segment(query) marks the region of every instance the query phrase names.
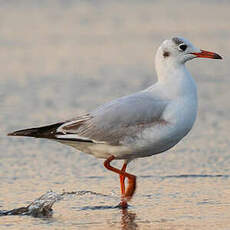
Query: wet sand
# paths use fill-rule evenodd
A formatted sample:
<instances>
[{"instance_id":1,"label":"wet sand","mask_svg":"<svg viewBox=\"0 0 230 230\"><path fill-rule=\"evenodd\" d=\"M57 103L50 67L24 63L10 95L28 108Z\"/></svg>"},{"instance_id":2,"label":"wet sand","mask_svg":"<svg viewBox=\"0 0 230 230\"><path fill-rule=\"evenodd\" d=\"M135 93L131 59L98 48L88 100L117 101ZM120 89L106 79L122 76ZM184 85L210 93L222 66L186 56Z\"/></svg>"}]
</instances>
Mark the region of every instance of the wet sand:
<instances>
[{"instance_id":1,"label":"wet sand","mask_svg":"<svg viewBox=\"0 0 230 230\"><path fill-rule=\"evenodd\" d=\"M100 1L96 3L89 1L48 1L50 2L25 1L0 2L1 25L0 30L0 116L1 120L0 145L0 210L8 210L27 205L35 199L50 190L58 193L76 191L93 191L84 195L70 195L55 204L52 218L35 218L27 216L8 216L0 217L0 229L165 229L230 229L230 157L229 153L230 143L229 133L230 129L229 55L230 51L230 3L226 1L179 1L175 2L171 1ZM6 137L7 132L23 128L37 126L68 119L91 110L104 103L113 99L145 88L155 82L156 76L153 63L156 50L162 40L178 34L189 39L198 47L219 53L224 57L224 61L204 60L194 60L187 65L198 85L199 101L199 111L196 123L191 133L175 147L166 153L132 162L127 170L138 176L137 181L137 191L126 212L113 207L119 202L119 180L117 176L105 170L102 161L63 145L46 140ZM116 162L115 166L120 166L122 162Z\"/></svg>"}]
</instances>

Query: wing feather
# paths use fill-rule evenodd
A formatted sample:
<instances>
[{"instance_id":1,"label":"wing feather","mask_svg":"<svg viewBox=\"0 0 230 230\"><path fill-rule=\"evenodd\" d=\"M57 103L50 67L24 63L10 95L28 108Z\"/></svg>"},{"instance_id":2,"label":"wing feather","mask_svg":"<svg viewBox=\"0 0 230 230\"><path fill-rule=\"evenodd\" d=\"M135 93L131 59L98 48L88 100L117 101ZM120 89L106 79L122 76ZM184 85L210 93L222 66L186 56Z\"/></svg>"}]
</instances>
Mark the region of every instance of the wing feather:
<instances>
[{"instance_id":1,"label":"wing feather","mask_svg":"<svg viewBox=\"0 0 230 230\"><path fill-rule=\"evenodd\" d=\"M163 125L168 123L162 117L164 110L168 103L168 101L163 101L159 99L155 99L147 94L143 93L136 94L126 97L120 98L107 104L106 104L89 114L84 115L70 121L64 123L57 129L57 133L62 135L63 139L65 134L67 139L71 137L71 139L76 138L76 141L80 139L85 140L89 140L95 143L108 143L112 145L120 145L124 138L129 137L135 138L135 136L147 127L155 126L155 125L159 124ZM56 137L60 139L60 135Z\"/></svg>"}]
</instances>

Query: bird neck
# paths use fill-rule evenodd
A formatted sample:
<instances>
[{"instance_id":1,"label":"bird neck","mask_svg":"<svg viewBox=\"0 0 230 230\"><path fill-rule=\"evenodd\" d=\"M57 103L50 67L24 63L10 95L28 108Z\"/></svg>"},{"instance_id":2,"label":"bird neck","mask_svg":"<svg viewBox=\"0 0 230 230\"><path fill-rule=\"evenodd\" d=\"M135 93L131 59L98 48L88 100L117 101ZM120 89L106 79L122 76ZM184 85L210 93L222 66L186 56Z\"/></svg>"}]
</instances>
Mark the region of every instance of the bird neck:
<instances>
[{"instance_id":1,"label":"bird neck","mask_svg":"<svg viewBox=\"0 0 230 230\"><path fill-rule=\"evenodd\" d=\"M178 76L184 75L187 71L184 63L180 63L173 60L172 59L166 60L158 57L158 59L156 56L155 66L157 74L158 81L162 82L164 81L168 81ZM175 79L174 80L175 82Z\"/></svg>"},{"instance_id":2,"label":"bird neck","mask_svg":"<svg viewBox=\"0 0 230 230\"><path fill-rule=\"evenodd\" d=\"M187 70L185 64L176 62L165 63L163 62L156 62L156 69L158 77L158 82L159 84L164 86L164 88L168 90L166 94L170 97L174 97L181 96L190 95L192 94L195 98L196 96L196 86L195 82L190 74Z\"/></svg>"}]
</instances>

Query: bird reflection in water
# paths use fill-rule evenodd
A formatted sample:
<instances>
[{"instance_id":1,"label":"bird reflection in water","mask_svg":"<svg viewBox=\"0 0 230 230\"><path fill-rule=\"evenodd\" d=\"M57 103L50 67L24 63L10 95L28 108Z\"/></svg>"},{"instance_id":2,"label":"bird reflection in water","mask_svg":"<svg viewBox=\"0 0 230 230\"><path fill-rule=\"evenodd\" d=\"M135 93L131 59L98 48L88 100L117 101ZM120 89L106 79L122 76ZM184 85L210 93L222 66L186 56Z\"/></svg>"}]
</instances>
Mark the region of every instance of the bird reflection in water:
<instances>
[{"instance_id":1,"label":"bird reflection in water","mask_svg":"<svg viewBox=\"0 0 230 230\"><path fill-rule=\"evenodd\" d=\"M133 230L138 229L138 226L135 221L136 217L136 214L127 210L128 209L122 209L121 212L121 230Z\"/></svg>"}]
</instances>

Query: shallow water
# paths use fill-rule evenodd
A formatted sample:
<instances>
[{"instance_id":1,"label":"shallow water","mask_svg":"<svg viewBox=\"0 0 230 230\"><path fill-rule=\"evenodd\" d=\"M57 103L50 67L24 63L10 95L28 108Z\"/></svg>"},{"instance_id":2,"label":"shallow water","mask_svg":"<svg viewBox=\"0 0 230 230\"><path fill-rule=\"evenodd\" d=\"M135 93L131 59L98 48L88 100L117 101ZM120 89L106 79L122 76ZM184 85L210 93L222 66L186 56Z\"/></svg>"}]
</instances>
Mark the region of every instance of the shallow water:
<instances>
[{"instance_id":1,"label":"shallow water","mask_svg":"<svg viewBox=\"0 0 230 230\"><path fill-rule=\"evenodd\" d=\"M28 216L0 216L0 229L171 229L230 229L230 157L229 153L230 141L229 136L230 126L229 79L230 26L229 1L176 1L124 1L100 1L96 3L91 1L27 1L23 1L6 1L0 3L1 20L0 33L0 109L1 126L0 159L0 210L8 210L28 205L34 200L50 190L59 193L77 191L90 191L89 193L68 195L54 204L52 218L36 218ZM8 132L23 128L37 126L71 118L80 113L86 112L110 100L142 89L153 83L156 77L153 67L154 54L161 41L176 34L184 36L200 48L217 52L224 57L224 61L208 60L198 60L188 63L188 67L197 82L199 94L199 111L196 123L192 131L181 143L167 153L131 162L127 170L138 176L137 181L138 185L137 190L128 210L123 211L115 207L119 202L119 177L105 170L101 161L58 143L28 138L14 138L5 136ZM120 166L122 162L115 162L115 166Z\"/></svg>"}]
</instances>

